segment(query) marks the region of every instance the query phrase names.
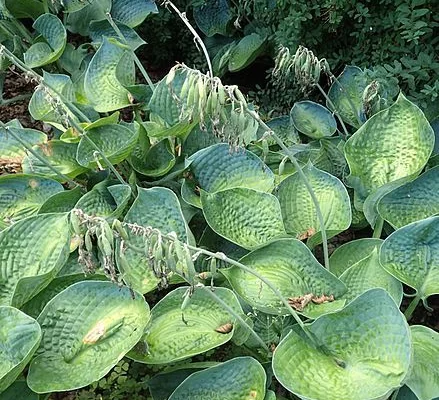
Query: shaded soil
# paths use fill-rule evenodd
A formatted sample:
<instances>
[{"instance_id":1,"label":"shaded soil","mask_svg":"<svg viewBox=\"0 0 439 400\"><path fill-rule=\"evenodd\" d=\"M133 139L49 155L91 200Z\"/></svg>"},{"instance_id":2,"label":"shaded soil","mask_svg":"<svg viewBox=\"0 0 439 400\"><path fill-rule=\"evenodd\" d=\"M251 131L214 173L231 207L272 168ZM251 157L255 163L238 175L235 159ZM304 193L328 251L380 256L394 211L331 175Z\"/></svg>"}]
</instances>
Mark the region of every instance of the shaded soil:
<instances>
[{"instance_id":1,"label":"shaded soil","mask_svg":"<svg viewBox=\"0 0 439 400\"><path fill-rule=\"evenodd\" d=\"M12 66L6 74L3 91L3 99L6 100L29 93L29 98L27 99L5 105L0 105L0 120L5 123L13 119L19 119L22 125L27 128L32 128L40 130L43 130L43 124L39 121L35 121L30 115L28 111L28 105L30 97L35 87L35 84L26 80L23 74L16 72Z\"/></svg>"}]
</instances>

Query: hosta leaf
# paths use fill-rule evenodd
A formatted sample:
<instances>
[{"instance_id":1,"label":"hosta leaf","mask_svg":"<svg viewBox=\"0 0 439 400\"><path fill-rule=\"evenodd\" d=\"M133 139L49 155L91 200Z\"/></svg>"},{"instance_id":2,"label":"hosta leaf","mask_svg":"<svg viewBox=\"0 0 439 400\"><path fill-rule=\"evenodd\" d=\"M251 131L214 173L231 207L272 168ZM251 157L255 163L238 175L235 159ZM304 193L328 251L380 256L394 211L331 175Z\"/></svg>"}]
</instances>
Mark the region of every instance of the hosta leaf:
<instances>
[{"instance_id":1,"label":"hosta leaf","mask_svg":"<svg viewBox=\"0 0 439 400\"><path fill-rule=\"evenodd\" d=\"M217 398L233 400L249 399L264 400L265 392L266 373L262 365L253 358L249 357L238 357L218 365L194 373L181 383L168 399L171 400L208 400Z\"/></svg>"},{"instance_id":2,"label":"hosta leaf","mask_svg":"<svg viewBox=\"0 0 439 400\"><path fill-rule=\"evenodd\" d=\"M364 238L351 241L340 246L333 252L329 260L329 270L338 277L349 268L361 260L371 255L376 248L378 250L383 242L381 239L369 238Z\"/></svg>"},{"instance_id":3,"label":"hosta leaf","mask_svg":"<svg viewBox=\"0 0 439 400\"><path fill-rule=\"evenodd\" d=\"M45 12L42 2L35 0L5 0L4 2L6 6L8 11L17 19L25 18L29 18L36 19Z\"/></svg>"},{"instance_id":4,"label":"hosta leaf","mask_svg":"<svg viewBox=\"0 0 439 400\"><path fill-rule=\"evenodd\" d=\"M149 103L149 107L154 115L158 116L162 119L168 128L180 122L180 107L175 97L180 94L182 86L188 75L184 70L176 70L175 75L171 83L168 84L165 77L157 84Z\"/></svg>"},{"instance_id":5,"label":"hosta leaf","mask_svg":"<svg viewBox=\"0 0 439 400\"><path fill-rule=\"evenodd\" d=\"M406 382L406 384L416 395L419 400L431 400L439 397L439 334L431 329L424 326L416 325L411 327L412 339L414 351L413 368Z\"/></svg>"},{"instance_id":6,"label":"hosta leaf","mask_svg":"<svg viewBox=\"0 0 439 400\"><path fill-rule=\"evenodd\" d=\"M360 200L364 200L367 196L386 183L405 177L418 174L426 164L434 146L434 132L421 110L401 94L393 105L370 118L346 143L344 148L345 154L351 172L347 180L348 184L354 188Z\"/></svg>"},{"instance_id":7,"label":"hosta leaf","mask_svg":"<svg viewBox=\"0 0 439 400\"><path fill-rule=\"evenodd\" d=\"M145 189L138 187L138 196L124 218L124 222L135 224L146 227L152 227L159 230L164 234L175 232L180 241L187 242L189 233L189 229L185 221L177 196L169 189L161 187L157 187L149 189ZM125 263L121 262L121 255L119 249L116 258L119 268L123 274L124 280L132 287L142 293L145 293L155 289L160 279L154 273L148 262L146 255L133 250L128 247L124 253ZM142 236L137 236L128 230L128 238L127 242L137 247L144 247L144 242Z\"/></svg>"},{"instance_id":8,"label":"hosta leaf","mask_svg":"<svg viewBox=\"0 0 439 400\"><path fill-rule=\"evenodd\" d=\"M48 142L34 147L33 150L48 163L58 170L60 172L72 178L73 178L88 170L76 162L76 156L78 145L74 143L67 143L60 140L52 140ZM57 179L61 178L56 174L37 158L33 154L29 154L23 159L22 163L23 173L32 174L34 173Z\"/></svg>"},{"instance_id":9,"label":"hosta leaf","mask_svg":"<svg viewBox=\"0 0 439 400\"><path fill-rule=\"evenodd\" d=\"M129 185L117 184L113 181L106 180L95 185L92 190L87 193L79 199L74 208L80 209L85 213L89 215L108 218L110 220L121 216L130 199L131 193L131 189Z\"/></svg>"},{"instance_id":10,"label":"hosta leaf","mask_svg":"<svg viewBox=\"0 0 439 400\"><path fill-rule=\"evenodd\" d=\"M171 292L155 305L151 312L151 320L145 331L142 341L129 353L129 357L137 361L149 364L161 364L170 363L191 357L217 347L229 341L232 337L236 329L234 317L225 310L202 289L196 289L190 300L189 304L184 310L184 319L187 323L183 322L181 307L183 296L188 287L179 287ZM218 287L214 289L217 296L237 313L243 316L243 311L234 293L230 289ZM215 330L229 323L234 326L229 333L220 333Z\"/></svg>"},{"instance_id":11,"label":"hosta leaf","mask_svg":"<svg viewBox=\"0 0 439 400\"><path fill-rule=\"evenodd\" d=\"M68 212L72 210L82 195L81 187L76 187L76 188L69 190L62 191L55 194L48 198L39 209L37 214L51 213L64 212Z\"/></svg>"},{"instance_id":12,"label":"hosta leaf","mask_svg":"<svg viewBox=\"0 0 439 400\"><path fill-rule=\"evenodd\" d=\"M57 8L61 6L64 13L70 13L78 11L97 0L85 0L87 1L81 0L52 0L52 2Z\"/></svg>"},{"instance_id":13,"label":"hosta leaf","mask_svg":"<svg viewBox=\"0 0 439 400\"><path fill-rule=\"evenodd\" d=\"M23 158L26 154L26 150L24 146L11 135L7 130L0 128L0 168L8 173L8 168L17 168L21 163ZM20 139L28 145L31 146L42 144L47 142L47 137L44 133L37 130L22 128L14 123L16 121L11 121L4 125L9 127L15 135L20 137Z\"/></svg>"},{"instance_id":14,"label":"hosta leaf","mask_svg":"<svg viewBox=\"0 0 439 400\"><path fill-rule=\"evenodd\" d=\"M44 87L38 87L34 92L29 103L29 112L34 119L43 121L52 124L59 129L64 131L66 129L63 125L65 118L63 117L62 110L55 106L56 102L57 96L51 89ZM51 74L43 70L43 80L53 89L64 96L69 101L75 101L74 90L73 84L69 76L62 74Z\"/></svg>"},{"instance_id":15,"label":"hosta leaf","mask_svg":"<svg viewBox=\"0 0 439 400\"><path fill-rule=\"evenodd\" d=\"M201 192L201 201L204 215L207 222L212 229L218 234L246 249L251 249L260 246L277 237L286 235L281 213L280 205L276 197L268 193L246 188L234 188L214 193Z\"/></svg>"},{"instance_id":16,"label":"hosta leaf","mask_svg":"<svg viewBox=\"0 0 439 400\"><path fill-rule=\"evenodd\" d=\"M129 156L137 142L138 134L138 129L131 129L120 124L110 124L87 130L85 134L90 139L91 139L109 160L113 164L118 164ZM97 165L97 161L102 164L106 165L100 155L95 156L96 149L91 145L87 139L82 137L77 149L77 160L79 164L87 168L91 168Z\"/></svg>"},{"instance_id":17,"label":"hosta leaf","mask_svg":"<svg viewBox=\"0 0 439 400\"><path fill-rule=\"evenodd\" d=\"M310 194L301 176L297 172L283 180L279 187L277 195L280 203L286 231L290 234L302 239L309 238L309 244L312 246L321 242L321 228L317 216L315 207ZM308 179L310 184L313 189L319 203L328 237L331 237L348 228L351 223L351 209L349 196L346 189L339 179L323 171L317 169L309 163L302 169Z\"/></svg>"},{"instance_id":18,"label":"hosta leaf","mask_svg":"<svg viewBox=\"0 0 439 400\"><path fill-rule=\"evenodd\" d=\"M89 28L90 30L90 36L94 43L98 44L102 43L103 37L112 38L117 40L121 40L118 35L110 24L106 19L101 21L92 21ZM137 50L138 48L146 43L137 33L136 31L126 25L121 23L117 23L117 25L122 34L133 51Z\"/></svg>"},{"instance_id":19,"label":"hosta leaf","mask_svg":"<svg viewBox=\"0 0 439 400\"><path fill-rule=\"evenodd\" d=\"M1 400L16 400L18 399L23 400L39 400L39 395L29 389L25 380L17 379L3 392L1 394Z\"/></svg>"},{"instance_id":20,"label":"hosta leaf","mask_svg":"<svg viewBox=\"0 0 439 400\"><path fill-rule=\"evenodd\" d=\"M28 377L28 385L34 392L41 393L71 390L85 386L100 379L108 373L139 340L150 317L148 305L140 294L136 293L134 298L127 287L121 287L111 282L86 281L74 284L57 295L47 304L37 320L40 324L43 331L43 339L30 366Z\"/></svg>"},{"instance_id":21,"label":"hosta leaf","mask_svg":"<svg viewBox=\"0 0 439 400\"><path fill-rule=\"evenodd\" d=\"M380 256L380 261L384 269L402 282L408 285L416 290L419 297L424 300L429 296L435 294L439 294L439 217L431 217L405 226L392 233L384 242L381 247Z\"/></svg>"},{"instance_id":22,"label":"hosta leaf","mask_svg":"<svg viewBox=\"0 0 439 400\"><path fill-rule=\"evenodd\" d=\"M6 226L23 218L37 213L42 204L51 196L64 190L62 185L56 181L34 175L16 175L8 175L0 177L0 227Z\"/></svg>"},{"instance_id":23,"label":"hosta leaf","mask_svg":"<svg viewBox=\"0 0 439 400\"><path fill-rule=\"evenodd\" d=\"M83 272L74 274L55 277L47 287L46 287L28 302L23 305L21 309L28 315L37 318L49 301L62 291L75 283L88 280L107 280L106 276L102 274L85 275ZM74 257L79 257L76 253Z\"/></svg>"},{"instance_id":24,"label":"hosta leaf","mask_svg":"<svg viewBox=\"0 0 439 400\"><path fill-rule=\"evenodd\" d=\"M233 150L227 143L219 143L201 150L191 156L187 160L190 164L182 193L183 199L193 206L201 207L201 202L199 196L192 190L197 186L207 192L212 193L222 190L241 187L253 189L266 192L271 192L274 186L274 174L256 155L245 149Z\"/></svg>"},{"instance_id":25,"label":"hosta leaf","mask_svg":"<svg viewBox=\"0 0 439 400\"><path fill-rule=\"evenodd\" d=\"M313 318L323 312L343 307L345 301L339 301L339 297L347 290L344 284L319 264L305 244L295 239L286 238L275 241L244 256L240 262L249 267L274 285L285 299L304 296L310 294L318 297L324 295L328 296L333 295L336 301L330 303L316 304L310 302L301 312L305 315ZM280 314L285 315L290 313L270 288L257 277L234 266L228 269L220 269L229 281L235 292L254 308L269 314Z\"/></svg>"},{"instance_id":26,"label":"hosta leaf","mask_svg":"<svg viewBox=\"0 0 439 400\"><path fill-rule=\"evenodd\" d=\"M400 305L403 297L402 284L394 277L384 270L379 261L379 256L378 249L376 248L367 256L348 268L340 277L340 280L346 284L348 290L342 297L348 302L370 289L377 288L381 288L387 291L389 295L393 298L396 304Z\"/></svg>"},{"instance_id":27,"label":"hosta leaf","mask_svg":"<svg viewBox=\"0 0 439 400\"><path fill-rule=\"evenodd\" d=\"M112 4L112 0L93 0L87 2L86 6L77 11L68 14L66 21L66 27L70 32L74 33L78 33L83 36L89 36L89 26L92 21L102 20L106 19L106 13L110 12Z\"/></svg>"},{"instance_id":28,"label":"hosta leaf","mask_svg":"<svg viewBox=\"0 0 439 400\"><path fill-rule=\"evenodd\" d=\"M61 55L66 45L67 37L66 29L60 20L53 14L46 13L37 18L32 27L41 35L40 39L43 40L35 42L24 54L24 61L29 68L34 68L49 64L57 60Z\"/></svg>"},{"instance_id":29,"label":"hosta leaf","mask_svg":"<svg viewBox=\"0 0 439 400\"><path fill-rule=\"evenodd\" d=\"M378 209L378 205L381 200L385 195L401 186L410 181L413 177L404 177L387 183L382 186L373 192L367 197L362 205L358 201L358 196L356 199L354 196L354 206L356 206L362 210L367 221L373 229L376 225L376 224L380 217Z\"/></svg>"},{"instance_id":30,"label":"hosta leaf","mask_svg":"<svg viewBox=\"0 0 439 400\"><path fill-rule=\"evenodd\" d=\"M32 318L15 308L6 306L0 307L0 335L1 339L0 358L0 393L12 384L28 363L39 344L41 339L41 329L38 323Z\"/></svg>"},{"instance_id":31,"label":"hosta leaf","mask_svg":"<svg viewBox=\"0 0 439 400\"><path fill-rule=\"evenodd\" d=\"M332 85L328 93L328 96L335 108L334 110L330 102L327 100L327 107L333 111L337 111L341 115L342 119L350 125L359 128L366 120L366 115L363 102L363 93L368 84L367 80L364 73L360 68L353 66L346 66L342 73Z\"/></svg>"},{"instance_id":32,"label":"hosta leaf","mask_svg":"<svg viewBox=\"0 0 439 400\"><path fill-rule=\"evenodd\" d=\"M331 136L337 131L337 123L332 113L325 107L317 103L310 101L302 101L294 104L293 108L291 110L291 118L296 129L300 132L312 138L318 139Z\"/></svg>"},{"instance_id":33,"label":"hosta leaf","mask_svg":"<svg viewBox=\"0 0 439 400\"><path fill-rule=\"evenodd\" d=\"M148 382L148 387L153 400L168 400L173 391L188 377L193 373L200 370L220 364L216 362L197 362L195 363L190 363L177 366L173 368L167 368L166 371L159 373L153 377Z\"/></svg>"},{"instance_id":34,"label":"hosta leaf","mask_svg":"<svg viewBox=\"0 0 439 400\"><path fill-rule=\"evenodd\" d=\"M424 173L414 180L399 187L382 197L377 206L379 214L394 227L399 228L415 221L439 214L439 200L437 194L439 191L439 165Z\"/></svg>"},{"instance_id":35,"label":"hosta leaf","mask_svg":"<svg viewBox=\"0 0 439 400\"><path fill-rule=\"evenodd\" d=\"M130 96L129 91L123 86L133 84L135 80L134 73L134 63L127 48L111 38L104 38L100 47L94 55L88 66L85 76L84 87L86 96L97 112L109 112L131 105ZM121 62L124 66L123 71L118 67ZM123 76L119 76L119 72L123 72Z\"/></svg>"},{"instance_id":36,"label":"hosta leaf","mask_svg":"<svg viewBox=\"0 0 439 400\"><path fill-rule=\"evenodd\" d=\"M268 120L267 124L271 129L275 131L278 136L283 140L286 146L290 146L295 144L300 143L300 138L297 131L294 126L293 122L290 115L284 115ZM277 144L271 137L267 137L267 142L271 145ZM263 132L260 133L263 135Z\"/></svg>"},{"instance_id":37,"label":"hosta leaf","mask_svg":"<svg viewBox=\"0 0 439 400\"><path fill-rule=\"evenodd\" d=\"M0 232L0 304L19 307L43 289L54 277L67 259L70 239L67 214L45 214L29 217L18 222Z\"/></svg>"},{"instance_id":38,"label":"hosta leaf","mask_svg":"<svg viewBox=\"0 0 439 400\"><path fill-rule=\"evenodd\" d=\"M322 316L307 327L326 350L319 349L297 326L284 338L276 349L273 358L273 371L278 381L290 391L302 398L311 399L364 400L375 399L385 400L394 389L401 386L410 368L411 348L409 328L405 319L391 297L383 289L372 289L361 295L340 311Z\"/></svg>"},{"instance_id":39,"label":"hosta leaf","mask_svg":"<svg viewBox=\"0 0 439 400\"><path fill-rule=\"evenodd\" d=\"M206 36L210 37L216 34L227 35L227 31L228 25L232 18L229 5L227 0L213 0L200 5L194 8L193 16L198 27Z\"/></svg>"},{"instance_id":40,"label":"hosta leaf","mask_svg":"<svg viewBox=\"0 0 439 400\"><path fill-rule=\"evenodd\" d=\"M246 36L239 41L232 49L229 57L228 66L229 71L234 72L238 71L243 69L255 60L262 52L264 48L265 39L255 32L251 34Z\"/></svg>"},{"instance_id":41,"label":"hosta leaf","mask_svg":"<svg viewBox=\"0 0 439 400\"><path fill-rule=\"evenodd\" d=\"M153 0L113 0L113 3L111 13L113 18L118 21L132 28L133 28L141 24L149 14L154 13L158 13L157 6Z\"/></svg>"},{"instance_id":42,"label":"hosta leaf","mask_svg":"<svg viewBox=\"0 0 439 400\"><path fill-rule=\"evenodd\" d=\"M169 172L175 164L176 160L173 147L169 139L164 139L150 147L148 146L143 146L139 145L135 147L130 156L130 162L134 170L144 175L154 177L162 176ZM142 136L146 134L142 126L139 133L139 143L142 139Z\"/></svg>"}]
</instances>

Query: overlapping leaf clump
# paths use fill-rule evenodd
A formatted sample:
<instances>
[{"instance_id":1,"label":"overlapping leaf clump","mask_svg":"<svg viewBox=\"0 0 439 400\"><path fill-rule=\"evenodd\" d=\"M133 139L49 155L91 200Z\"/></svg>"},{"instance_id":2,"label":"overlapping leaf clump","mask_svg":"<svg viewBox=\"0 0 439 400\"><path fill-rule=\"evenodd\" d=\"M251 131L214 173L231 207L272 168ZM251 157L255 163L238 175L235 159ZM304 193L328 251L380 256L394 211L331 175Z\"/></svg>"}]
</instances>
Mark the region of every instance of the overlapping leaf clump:
<instances>
[{"instance_id":1,"label":"overlapping leaf clump","mask_svg":"<svg viewBox=\"0 0 439 400\"><path fill-rule=\"evenodd\" d=\"M160 82L138 83L135 66L140 64L134 51L146 43L133 30L157 7L152 3L137 0L89 1L64 1L51 4L50 14L36 4L32 14L35 33L22 53L6 41L1 54L39 82L29 104L30 115L52 127L53 139L38 130L25 128L16 120L2 122L0 129L0 330L0 392L12 393L23 385L22 374L33 393L48 393L78 389L101 379L125 356L161 371L148 382L152 399L274 399L272 379L301 399L379 400L409 392L421 400L439 397L439 334L426 326L407 324L414 309L421 300L428 309L428 298L439 293L439 219L437 149L434 131L422 111L402 94L394 99L381 92L366 96L375 87L357 67L347 67L329 90L327 107L310 101L296 103L289 114L265 122L237 87L222 84L221 80L179 64ZM254 36L251 43L238 43L228 58L228 69L241 69L263 43ZM212 363L192 363L192 357L208 354L227 343L231 353ZM283 67L302 74L325 65L306 51L307 60L315 64ZM76 48L67 41L67 30L90 38L91 42ZM403 284L415 290L412 302L402 315ZM328 241L348 236L348 240L327 258ZM24 29L3 3L6 23ZM160 299L149 306L144 295L152 292ZM357 228L373 237L353 239ZM55 14L61 10L66 13L65 27ZM129 116L121 119L121 108L127 108ZM318 254L322 244L324 263Z\"/></svg>"}]
</instances>

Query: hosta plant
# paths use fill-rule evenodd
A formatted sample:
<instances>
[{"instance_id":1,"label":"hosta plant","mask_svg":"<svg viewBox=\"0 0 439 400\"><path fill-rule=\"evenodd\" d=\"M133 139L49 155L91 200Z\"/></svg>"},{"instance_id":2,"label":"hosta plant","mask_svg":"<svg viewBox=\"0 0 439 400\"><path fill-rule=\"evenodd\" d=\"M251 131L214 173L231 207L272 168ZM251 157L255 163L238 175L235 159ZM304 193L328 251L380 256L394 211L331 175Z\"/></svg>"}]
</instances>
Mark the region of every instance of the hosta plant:
<instances>
[{"instance_id":1,"label":"hosta plant","mask_svg":"<svg viewBox=\"0 0 439 400\"><path fill-rule=\"evenodd\" d=\"M34 1L28 9L24 2L0 2L0 27L7 33L0 47L3 68L12 64L36 84L28 110L51 134L23 127L18 119L0 122L0 159L3 173L0 182L0 396L12 396L25 385L30 396L76 390L101 381L125 356L145 369L152 399L306 399L375 400L413 395L422 400L439 397L438 334L430 327L408 323L421 300L428 311L428 301L439 292L437 175L435 133L424 113L401 93L395 99L379 89L358 67L347 67L338 78L331 74L328 63L301 46L295 55L281 48L273 73L284 88L292 82L320 90L326 105L304 100L294 105L290 114L266 122L239 88L214 76L211 60L207 73L177 63L162 80L153 83L137 54L147 42L134 29L158 8L148 0L66 1ZM249 35L229 51L227 69L238 70L253 60L264 44L264 39ZM205 55L209 54L192 25L171 1L165 3L194 34ZM320 77L327 75L335 82L327 92L320 86ZM415 292L409 306L402 295L411 287ZM71 41L71 32L83 36L83 44ZM350 240L361 225L361 239ZM196 15L200 27L206 15ZM330 255L333 246L347 240Z\"/></svg>"}]
</instances>

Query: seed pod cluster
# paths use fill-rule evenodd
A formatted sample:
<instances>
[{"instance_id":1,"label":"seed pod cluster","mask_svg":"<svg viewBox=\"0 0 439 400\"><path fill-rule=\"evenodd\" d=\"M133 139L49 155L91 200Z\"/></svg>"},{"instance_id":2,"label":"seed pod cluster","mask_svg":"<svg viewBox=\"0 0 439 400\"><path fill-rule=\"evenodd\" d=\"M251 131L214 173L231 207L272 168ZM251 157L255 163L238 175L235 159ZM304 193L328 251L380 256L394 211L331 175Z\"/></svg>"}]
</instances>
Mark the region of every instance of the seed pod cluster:
<instances>
[{"instance_id":1,"label":"seed pod cluster","mask_svg":"<svg viewBox=\"0 0 439 400\"><path fill-rule=\"evenodd\" d=\"M283 87L294 78L294 80L302 86L304 90L317 84L320 79L321 72L329 72L329 66L325 58L320 60L313 54L312 51L302 46L299 46L295 54L291 56L289 49L285 47L281 47L277 55L274 68L272 74L279 84Z\"/></svg>"},{"instance_id":2,"label":"seed pod cluster","mask_svg":"<svg viewBox=\"0 0 439 400\"><path fill-rule=\"evenodd\" d=\"M166 83L170 88L174 98L180 108L180 121L188 120L193 121L198 120L202 129L206 129L208 122L217 136L222 140L236 146L244 145L256 138L257 124L246 112L248 105L245 97L237 86L224 85L218 77L211 77L200 72L189 68L179 63L167 74ZM180 88L173 85L177 70L183 71L185 78Z\"/></svg>"}]
</instances>

